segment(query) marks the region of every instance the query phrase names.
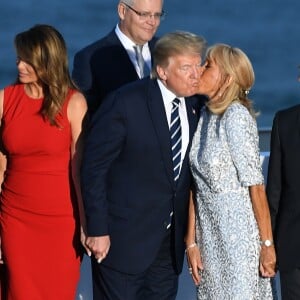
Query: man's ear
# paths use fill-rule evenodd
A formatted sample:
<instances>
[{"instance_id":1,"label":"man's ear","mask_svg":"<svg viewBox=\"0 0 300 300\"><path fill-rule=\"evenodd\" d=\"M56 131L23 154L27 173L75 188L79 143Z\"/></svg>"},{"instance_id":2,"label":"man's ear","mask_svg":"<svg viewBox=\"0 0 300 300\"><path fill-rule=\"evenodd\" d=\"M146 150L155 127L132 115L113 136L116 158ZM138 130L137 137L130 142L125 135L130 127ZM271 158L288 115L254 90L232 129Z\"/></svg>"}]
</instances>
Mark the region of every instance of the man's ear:
<instances>
[{"instance_id":1,"label":"man's ear","mask_svg":"<svg viewBox=\"0 0 300 300\"><path fill-rule=\"evenodd\" d=\"M126 11L126 8L124 4L120 2L118 5L118 14L120 19L123 20L124 20Z\"/></svg>"},{"instance_id":2,"label":"man's ear","mask_svg":"<svg viewBox=\"0 0 300 300\"><path fill-rule=\"evenodd\" d=\"M167 79L167 75L165 69L159 65L156 66L156 71L158 75L159 79L163 80L161 81L166 81Z\"/></svg>"}]
</instances>

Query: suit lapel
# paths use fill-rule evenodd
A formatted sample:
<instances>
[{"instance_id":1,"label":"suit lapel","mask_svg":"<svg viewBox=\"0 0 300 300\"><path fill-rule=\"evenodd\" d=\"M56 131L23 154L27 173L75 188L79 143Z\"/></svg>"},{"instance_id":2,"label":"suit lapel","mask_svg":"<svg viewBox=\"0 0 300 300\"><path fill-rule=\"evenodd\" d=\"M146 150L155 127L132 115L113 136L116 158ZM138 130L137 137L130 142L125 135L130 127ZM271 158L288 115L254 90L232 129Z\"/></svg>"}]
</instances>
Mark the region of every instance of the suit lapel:
<instances>
[{"instance_id":1,"label":"suit lapel","mask_svg":"<svg viewBox=\"0 0 300 300\"><path fill-rule=\"evenodd\" d=\"M120 72L121 68L123 70L127 70L125 74L122 75L128 78L140 79L133 64L127 52L127 51L122 44L115 32L115 30L113 30L109 35L108 39L110 44L108 48L111 57L117 57L117 60L113 60L115 61L115 64L118 68ZM119 64L122 64L122 68L119 67Z\"/></svg>"},{"instance_id":2,"label":"suit lapel","mask_svg":"<svg viewBox=\"0 0 300 300\"><path fill-rule=\"evenodd\" d=\"M151 55L151 64L153 67L153 55L152 55L155 45L156 41L157 43L158 38L154 37L148 42L150 43L148 43Z\"/></svg>"},{"instance_id":3,"label":"suit lapel","mask_svg":"<svg viewBox=\"0 0 300 300\"><path fill-rule=\"evenodd\" d=\"M189 167L189 153L190 147L193 137L195 130L197 126L197 114L195 110L192 106L190 102L187 97L187 99L185 99L187 115L189 124L189 143L183 161L180 175L179 180L181 179L181 175L186 173L186 172Z\"/></svg>"},{"instance_id":4,"label":"suit lapel","mask_svg":"<svg viewBox=\"0 0 300 300\"><path fill-rule=\"evenodd\" d=\"M151 54L153 52L156 41L157 43L158 38L156 37L154 37L149 41L148 45L149 43L149 47Z\"/></svg>"},{"instance_id":5,"label":"suit lapel","mask_svg":"<svg viewBox=\"0 0 300 300\"><path fill-rule=\"evenodd\" d=\"M192 99L187 98L185 101L186 105L187 113L189 124L189 144L191 143L192 139L198 123L198 116L196 111L192 106L190 100Z\"/></svg>"},{"instance_id":6,"label":"suit lapel","mask_svg":"<svg viewBox=\"0 0 300 300\"><path fill-rule=\"evenodd\" d=\"M165 110L161 93L156 80L151 80L149 85L148 96L148 105L150 114L153 124L159 142L160 148L165 166L166 172L168 176L170 182L174 189L176 188L174 181L172 157L171 146L170 133ZM189 100L185 100L188 120L189 124L189 144L187 148L183 162L179 180L181 179L181 175L186 173L188 169L188 162L190 146L197 124L198 120L196 112L192 106Z\"/></svg>"},{"instance_id":7,"label":"suit lapel","mask_svg":"<svg viewBox=\"0 0 300 300\"><path fill-rule=\"evenodd\" d=\"M158 140L166 171L167 175L172 186L174 186L172 157L171 148L170 134L164 105L162 97L161 92L158 85L156 80L150 80L148 95L148 105L150 114L153 124Z\"/></svg>"},{"instance_id":8,"label":"suit lapel","mask_svg":"<svg viewBox=\"0 0 300 300\"><path fill-rule=\"evenodd\" d=\"M123 69L127 69L131 73L135 75L136 79L140 79L131 60L126 50L119 39L115 32L115 28L109 33L108 37L108 41L109 40L112 46L117 46L117 50L119 51L118 55L113 55L113 57L118 57L118 61L122 62L122 64L126 63L128 64L125 68L123 65ZM151 55L151 58L154 48L155 44L158 39L159 38L153 37L148 43ZM153 57L151 60L153 66Z\"/></svg>"}]
</instances>

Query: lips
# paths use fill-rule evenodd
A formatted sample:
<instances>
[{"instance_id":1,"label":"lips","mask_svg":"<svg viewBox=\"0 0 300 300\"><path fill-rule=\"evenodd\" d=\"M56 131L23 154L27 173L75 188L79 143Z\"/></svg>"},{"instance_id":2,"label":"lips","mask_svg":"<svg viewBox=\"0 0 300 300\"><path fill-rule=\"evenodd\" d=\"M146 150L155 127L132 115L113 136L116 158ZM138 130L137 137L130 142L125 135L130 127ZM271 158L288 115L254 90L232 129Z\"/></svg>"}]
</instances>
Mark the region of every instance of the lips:
<instances>
[{"instance_id":1,"label":"lips","mask_svg":"<svg viewBox=\"0 0 300 300\"><path fill-rule=\"evenodd\" d=\"M28 74L26 73L19 72L19 76L21 77L28 76Z\"/></svg>"},{"instance_id":2,"label":"lips","mask_svg":"<svg viewBox=\"0 0 300 300\"><path fill-rule=\"evenodd\" d=\"M19 73L18 78L19 76L19 80L23 82L28 80L29 76L28 74L23 73Z\"/></svg>"}]
</instances>

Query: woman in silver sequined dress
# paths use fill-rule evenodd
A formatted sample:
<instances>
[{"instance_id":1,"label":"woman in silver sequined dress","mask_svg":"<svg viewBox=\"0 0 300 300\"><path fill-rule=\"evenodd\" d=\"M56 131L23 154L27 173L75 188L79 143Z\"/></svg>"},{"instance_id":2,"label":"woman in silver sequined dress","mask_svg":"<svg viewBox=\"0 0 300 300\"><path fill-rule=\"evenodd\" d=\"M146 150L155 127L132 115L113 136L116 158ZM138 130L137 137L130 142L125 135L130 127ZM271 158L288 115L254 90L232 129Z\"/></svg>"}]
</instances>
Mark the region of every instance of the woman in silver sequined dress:
<instances>
[{"instance_id":1,"label":"woman in silver sequined dress","mask_svg":"<svg viewBox=\"0 0 300 300\"><path fill-rule=\"evenodd\" d=\"M189 224L186 240L189 269L193 279L197 286L198 299L221 300L262 300L273 299L269 277L275 276L275 256L270 219L259 155L257 127L250 101L247 95L254 82L254 73L250 62L246 55L239 49L222 44L218 44L208 49L206 61L200 79L200 88L199 93L207 95L209 100L202 110L197 130L194 137L190 153L190 164L195 183L194 201L191 200Z\"/></svg>"}]
</instances>

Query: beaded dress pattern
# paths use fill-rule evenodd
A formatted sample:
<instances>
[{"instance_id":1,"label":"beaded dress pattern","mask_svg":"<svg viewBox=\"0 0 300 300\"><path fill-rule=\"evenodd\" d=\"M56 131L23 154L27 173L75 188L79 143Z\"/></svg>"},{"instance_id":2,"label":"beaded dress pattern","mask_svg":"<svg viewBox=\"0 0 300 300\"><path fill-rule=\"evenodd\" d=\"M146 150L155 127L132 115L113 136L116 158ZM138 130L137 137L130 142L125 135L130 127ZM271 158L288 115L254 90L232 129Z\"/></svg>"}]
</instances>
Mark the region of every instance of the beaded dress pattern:
<instances>
[{"instance_id":1,"label":"beaded dress pattern","mask_svg":"<svg viewBox=\"0 0 300 300\"><path fill-rule=\"evenodd\" d=\"M205 106L202 110L198 126L194 136L190 153L190 164L196 187L196 235L202 258L204 269L201 273L201 282L197 289L198 300L206 299L213 300L227 300L273 299L270 279L259 277L259 255L260 249L258 228L253 211L249 191L250 186L264 183L259 154L257 126L255 120L241 103L233 102L223 115L212 114Z\"/></svg>"}]
</instances>

